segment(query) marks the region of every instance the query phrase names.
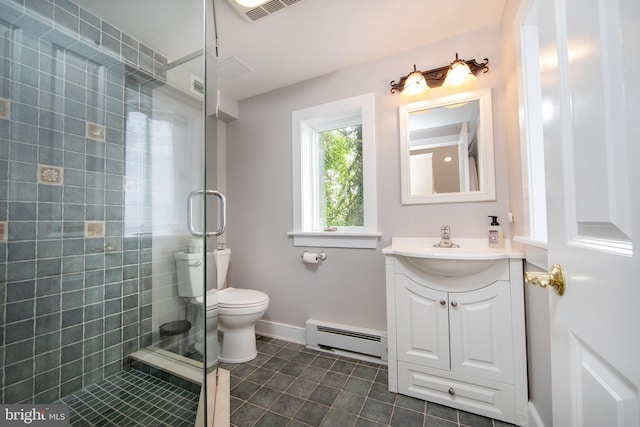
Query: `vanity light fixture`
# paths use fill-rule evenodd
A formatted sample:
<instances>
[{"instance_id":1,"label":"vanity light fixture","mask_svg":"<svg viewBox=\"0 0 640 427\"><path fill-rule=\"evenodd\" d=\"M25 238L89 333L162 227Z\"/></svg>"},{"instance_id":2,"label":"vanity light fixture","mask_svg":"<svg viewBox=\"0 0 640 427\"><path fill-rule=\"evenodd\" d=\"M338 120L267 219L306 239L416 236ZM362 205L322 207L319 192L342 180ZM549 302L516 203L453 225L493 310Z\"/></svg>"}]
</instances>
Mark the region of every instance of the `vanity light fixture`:
<instances>
[{"instance_id":1,"label":"vanity light fixture","mask_svg":"<svg viewBox=\"0 0 640 427\"><path fill-rule=\"evenodd\" d=\"M489 71L488 62L488 58L484 58L484 62L478 63L475 59L469 60L459 59L457 52L456 59L449 65L425 71L418 71L414 64L414 70L406 76L401 77L399 81L391 81L391 93L401 92L410 96L415 96L425 91L430 88L442 86L449 87L461 86L476 78L476 75L481 71L485 73Z\"/></svg>"}]
</instances>

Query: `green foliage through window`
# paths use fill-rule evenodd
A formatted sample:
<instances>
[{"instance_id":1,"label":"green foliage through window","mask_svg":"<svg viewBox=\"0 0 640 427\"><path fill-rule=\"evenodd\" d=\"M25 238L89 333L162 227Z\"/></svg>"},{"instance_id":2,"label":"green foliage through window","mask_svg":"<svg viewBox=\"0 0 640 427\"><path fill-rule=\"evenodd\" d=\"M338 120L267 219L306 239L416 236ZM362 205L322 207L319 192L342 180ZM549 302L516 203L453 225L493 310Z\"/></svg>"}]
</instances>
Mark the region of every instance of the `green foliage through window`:
<instances>
[{"instance_id":1,"label":"green foliage through window","mask_svg":"<svg viewBox=\"0 0 640 427\"><path fill-rule=\"evenodd\" d=\"M364 225L363 186L362 130L362 124L318 132L320 156L320 167L321 173L320 192L321 196L320 219L322 225L339 227Z\"/></svg>"}]
</instances>

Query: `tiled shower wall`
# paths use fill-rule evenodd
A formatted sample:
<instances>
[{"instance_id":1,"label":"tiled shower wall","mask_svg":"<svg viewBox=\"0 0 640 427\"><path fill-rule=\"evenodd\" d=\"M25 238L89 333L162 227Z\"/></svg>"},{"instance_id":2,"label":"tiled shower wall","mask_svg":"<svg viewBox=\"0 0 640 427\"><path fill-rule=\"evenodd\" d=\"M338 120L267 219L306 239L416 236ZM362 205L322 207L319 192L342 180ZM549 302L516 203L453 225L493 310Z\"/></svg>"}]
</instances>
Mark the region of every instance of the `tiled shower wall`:
<instances>
[{"instance_id":1,"label":"tiled shower wall","mask_svg":"<svg viewBox=\"0 0 640 427\"><path fill-rule=\"evenodd\" d=\"M67 0L0 0L0 323L2 403L50 403L120 370L127 355L151 342L151 238L144 226L152 221L148 185L149 139L143 126L133 126L126 120L129 112L147 112L151 103L151 86L160 82L146 82L154 70L166 63L165 59L134 39Z\"/></svg>"}]
</instances>

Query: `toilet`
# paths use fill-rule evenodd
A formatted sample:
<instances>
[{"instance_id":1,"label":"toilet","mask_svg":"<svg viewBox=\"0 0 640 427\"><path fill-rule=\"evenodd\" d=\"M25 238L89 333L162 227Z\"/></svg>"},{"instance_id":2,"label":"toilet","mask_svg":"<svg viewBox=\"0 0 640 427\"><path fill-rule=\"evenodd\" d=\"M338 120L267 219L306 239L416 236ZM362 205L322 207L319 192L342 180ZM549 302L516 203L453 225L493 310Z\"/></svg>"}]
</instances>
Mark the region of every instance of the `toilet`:
<instances>
[{"instance_id":1,"label":"toilet","mask_svg":"<svg viewBox=\"0 0 640 427\"><path fill-rule=\"evenodd\" d=\"M226 248L207 252L207 265L217 267L217 285L214 289L207 285L206 299L207 357L207 366L213 365L216 360L226 363L240 363L250 361L257 356L255 324L264 314L269 304L269 295L256 290L225 287L226 278L231 250ZM175 254L178 276L178 296L189 297L191 303L202 307L204 299L203 293L204 287L202 283L204 275L202 260L202 252L196 246ZM202 310L198 310L198 317L196 321L196 336L195 349L200 352L204 350L201 316ZM212 277L213 273L206 276Z\"/></svg>"}]
</instances>

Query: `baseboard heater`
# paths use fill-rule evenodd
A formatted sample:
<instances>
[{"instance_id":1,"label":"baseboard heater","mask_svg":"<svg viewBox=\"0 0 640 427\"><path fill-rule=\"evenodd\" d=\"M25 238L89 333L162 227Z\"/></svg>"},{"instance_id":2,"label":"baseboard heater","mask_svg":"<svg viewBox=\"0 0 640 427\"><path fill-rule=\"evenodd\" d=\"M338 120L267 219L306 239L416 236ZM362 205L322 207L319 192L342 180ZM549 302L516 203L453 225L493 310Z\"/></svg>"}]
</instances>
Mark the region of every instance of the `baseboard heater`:
<instances>
[{"instance_id":1,"label":"baseboard heater","mask_svg":"<svg viewBox=\"0 0 640 427\"><path fill-rule=\"evenodd\" d=\"M347 325L333 323L311 319L306 321L306 343L307 347L321 350L341 353L345 352L354 357L367 359L372 358L384 361L387 361L387 337L386 332Z\"/></svg>"}]
</instances>

